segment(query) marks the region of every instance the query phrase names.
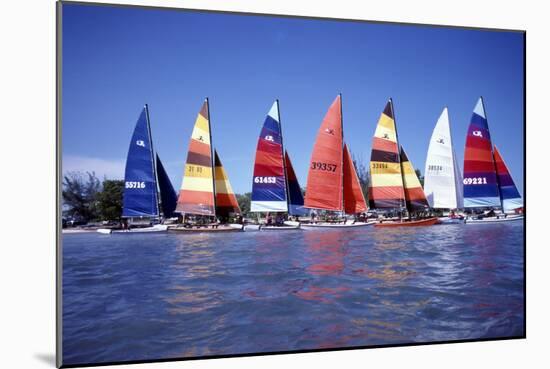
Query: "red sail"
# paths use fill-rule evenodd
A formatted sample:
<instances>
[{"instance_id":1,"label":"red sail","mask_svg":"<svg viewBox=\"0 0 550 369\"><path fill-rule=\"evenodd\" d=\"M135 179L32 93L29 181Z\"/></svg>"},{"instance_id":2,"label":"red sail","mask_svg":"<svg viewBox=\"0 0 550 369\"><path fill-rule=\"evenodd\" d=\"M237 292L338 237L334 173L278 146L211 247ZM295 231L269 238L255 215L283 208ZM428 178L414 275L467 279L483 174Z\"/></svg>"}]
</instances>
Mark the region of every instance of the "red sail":
<instances>
[{"instance_id":1,"label":"red sail","mask_svg":"<svg viewBox=\"0 0 550 369\"><path fill-rule=\"evenodd\" d=\"M355 167L348 148L346 144L344 144L344 158L343 162L344 170L343 186L344 190L344 209L346 214L355 214L367 211L368 208L364 196Z\"/></svg>"},{"instance_id":2,"label":"red sail","mask_svg":"<svg viewBox=\"0 0 550 369\"><path fill-rule=\"evenodd\" d=\"M305 208L311 208L337 211L341 211L343 207L343 139L341 105L341 97L339 94L330 107L323 120L320 128L318 132L311 159L308 175L305 199Z\"/></svg>"}]
</instances>

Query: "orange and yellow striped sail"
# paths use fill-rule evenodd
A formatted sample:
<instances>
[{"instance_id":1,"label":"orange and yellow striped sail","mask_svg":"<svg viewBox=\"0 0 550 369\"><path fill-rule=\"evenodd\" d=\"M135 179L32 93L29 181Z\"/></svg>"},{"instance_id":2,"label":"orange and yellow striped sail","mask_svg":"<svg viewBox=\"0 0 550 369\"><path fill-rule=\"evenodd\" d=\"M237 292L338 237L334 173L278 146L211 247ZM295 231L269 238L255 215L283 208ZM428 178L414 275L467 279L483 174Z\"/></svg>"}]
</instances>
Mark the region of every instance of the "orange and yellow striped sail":
<instances>
[{"instance_id":1,"label":"orange and yellow striped sail","mask_svg":"<svg viewBox=\"0 0 550 369\"><path fill-rule=\"evenodd\" d=\"M182 184L179 194L176 211L182 213L201 215L214 216L215 212L214 184L211 145L211 132L210 128L208 99L206 99L197 117L190 141Z\"/></svg>"},{"instance_id":2,"label":"orange and yellow striped sail","mask_svg":"<svg viewBox=\"0 0 550 369\"><path fill-rule=\"evenodd\" d=\"M402 146L400 147L400 157L403 176L403 182L405 191L406 207L409 212L416 211L420 211L428 209L429 205L422 186L412 164L408 158Z\"/></svg>"},{"instance_id":3,"label":"orange and yellow striped sail","mask_svg":"<svg viewBox=\"0 0 550 369\"><path fill-rule=\"evenodd\" d=\"M215 182L216 204L216 213L218 216L227 217L231 214L239 214L241 213L236 196L232 189L228 176L223 166L216 150L214 150L215 164Z\"/></svg>"},{"instance_id":4,"label":"orange and yellow striped sail","mask_svg":"<svg viewBox=\"0 0 550 369\"><path fill-rule=\"evenodd\" d=\"M391 98L387 103L384 110L379 119L373 139L370 166L369 203L369 208L401 208L405 206L405 198L399 152L393 105Z\"/></svg>"}]
</instances>

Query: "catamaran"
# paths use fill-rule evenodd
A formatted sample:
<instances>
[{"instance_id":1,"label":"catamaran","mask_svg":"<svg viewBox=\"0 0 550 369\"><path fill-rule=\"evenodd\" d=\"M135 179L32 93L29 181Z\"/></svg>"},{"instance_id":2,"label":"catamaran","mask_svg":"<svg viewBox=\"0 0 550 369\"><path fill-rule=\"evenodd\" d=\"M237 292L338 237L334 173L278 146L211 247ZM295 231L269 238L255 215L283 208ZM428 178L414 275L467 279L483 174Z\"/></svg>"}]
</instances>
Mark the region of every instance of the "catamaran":
<instances>
[{"instance_id":1,"label":"catamaran","mask_svg":"<svg viewBox=\"0 0 550 369\"><path fill-rule=\"evenodd\" d=\"M449 212L448 216L438 218L441 223L464 223L463 216L458 216L457 211L463 208L462 187L462 177L453 145L447 106L442 112L434 128L430 141L425 168L424 187L424 192L430 207L433 209L439 209Z\"/></svg>"},{"instance_id":2,"label":"catamaran","mask_svg":"<svg viewBox=\"0 0 550 369\"><path fill-rule=\"evenodd\" d=\"M417 175L402 146L399 145L392 99L389 99L379 119L372 142L372 148L370 165L369 208L397 211L398 220L380 221L375 226L391 227L402 226L426 226L438 223L438 218L412 219L411 214L415 212L422 212L428 209L429 205ZM401 214L406 210L409 215L408 219L403 219Z\"/></svg>"},{"instance_id":3,"label":"catamaran","mask_svg":"<svg viewBox=\"0 0 550 369\"><path fill-rule=\"evenodd\" d=\"M305 228L333 228L366 226L373 223L345 219L338 221L341 216L365 213L368 209L354 165L348 148L344 141L343 132L342 103L342 97L340 93L329 108L320 126L314 146L309 167L304 207L316 211L320 210L336 213L337 220L333 222L326 221L301 224ZM315 214L311 214L313 219Z\"/></svg>"},{"instance_id":4,"label":"catamaran","mask_svg":"<svg viewBox=\"0 0 550 369\"><path fill-rule=\"evenodd\" d=\"M163 168L163 176L162 180L165 193L159 197L157 169L154 159L154 154L150 123L148 106L145 105L135 126L127 156L124 181L123 204L122 216L125 220L125 228L120 230L105 228L98 229L97 232L105 234L118 233L158 232L167 230L167 226L160 224L152 224L160 221L160 199L164 198L167 203L163 204L169 209L170 203L170 196L168 184L169 180ZM143 220L149 220L150 226L140 227L131 227L132 221L142 224ZM157 155L157 163L161 163ZM165 212L165 216L169 213Z\"/></svg>"},{"instance_id":5,"label":"catamaran","mask_svg":"<svg viewBox=\"0 0 550 369\"><path fill-rule=\"evenodd\" d=\"M285 213L296 216L305 214L303 207L304 202L300 187L288 154L284 149L280 117L279 103L276 99L267 115L261 130L258 140L256 151L252 183L251 206L251 212L266 213L266 224L247 225L244 230L288 230L300 228L300 223L296 221L285 221L283 217ZM276 214L275 221L273 221L273 214Z\"/></svg>"},{"instance_id":6,"label":"catamaran","mask_svg":"<svg viewBox=\"0 0 550 369\"><path fill-rule=\"evenodd\" d=\"M218 216L226 219L232 214L237 215L241 213L236 197L230 184L229 179L216 151L212 152L212 139L208 98L206 98L196 119L190 140L185 167L181 188L178 197L175 211L182 214L184 224L168 228L172 230L190 232L215 232L236 231L243 228L222 225L218 223ZM197 222L191 224L186 221L190 215L208 221L201 224Z\"/></svg>"},{"instance_id":7,"label":"catamaran","mask_svg":"<svg viewBox=\"0 0 550 369\"><path fill-rule=\"evenodd\" d=\"M523 207L521 197L498 150L493 150L484 103L481 96L474 109L470 125L468 129L466 143L464 159L464 208L476 210L490 209L488 213L481 215L467 217L466 223L488 223L514 221L523 219L523 214L514 214L510 215L506 213ZM494 209L501 209L503 213L497 213Z\"/></svg>"}]
</instances>

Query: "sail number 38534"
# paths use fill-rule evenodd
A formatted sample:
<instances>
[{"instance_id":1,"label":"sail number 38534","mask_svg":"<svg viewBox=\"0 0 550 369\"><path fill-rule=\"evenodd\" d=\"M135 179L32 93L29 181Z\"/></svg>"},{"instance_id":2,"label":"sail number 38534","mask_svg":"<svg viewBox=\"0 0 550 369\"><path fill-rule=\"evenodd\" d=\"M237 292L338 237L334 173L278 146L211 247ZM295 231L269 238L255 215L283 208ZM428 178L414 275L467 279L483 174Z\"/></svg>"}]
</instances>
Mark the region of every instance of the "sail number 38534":
<instances>
[{"instance_id":1,"label":"sail number 38534","mask_svg":"<svg viewBox=\"0 0 550 369\"><path fill-rule=\"evenodd\" d=\"M326 171L331 172L335 172L337 168L337 165L333 164L326 163L320 162L312 162L311 165L311 169L316 170Z\"/></svg>"},{"instance_id":2,"label":"sail number 38534","mask_svg":"<svg viewBox=\"0 0 550 369\"><path fill-rule=\"evenodd\" d=\"M146 187L145 182L133 181L126 181L125 184L125 188L132 189L142 189Z\"/></svg>"},{"instance_id":3,"label":"sail number 38534","mask_svg":"<svg viewBox=\"0 0 550 369\"><path fill-rule=\"evenodd\" d=\"M487 179L484 177L475 177L473 178L464 178L463 182L465 186L466 185L476 185L487 184Z\"/></svg>"}]
</instances>

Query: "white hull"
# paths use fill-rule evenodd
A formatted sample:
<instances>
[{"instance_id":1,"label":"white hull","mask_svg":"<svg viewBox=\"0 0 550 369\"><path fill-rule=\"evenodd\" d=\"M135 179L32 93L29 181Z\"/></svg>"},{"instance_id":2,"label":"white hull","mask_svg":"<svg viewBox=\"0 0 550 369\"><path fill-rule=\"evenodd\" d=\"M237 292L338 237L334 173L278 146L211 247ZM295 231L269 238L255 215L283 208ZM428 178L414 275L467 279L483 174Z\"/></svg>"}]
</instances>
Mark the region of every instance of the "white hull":
<instances>
[{"instance_id":1,"label":"white hull","mask_svg":"<svg viewBox=\"0 0 550 369\"><path fill-rule=\"evenodd\" d=\"M505 216L497 217L489 217L480 219L468 218L466 219L465 223L468 224L492 223L508 222L522 220L524 219L523 215L509 215L511 216L503 217Z\"/></svg>"},{"instance_id":2,"label":"white hull","mask_svg":"<svg viewBox=\"0 0 550 369\"><path fill-rule=\"evenodd\" d=\"M438 219L440 224L462 224L465 222L465 218L457 218L443 217L439 217Z\"/></svg>"},{"instance_id":3,"label":"white hull","mask_svg":"<svg viewBox=\"0 0 550 369\"><path fill-rule=\"evenodd\" d=\"M275 231L298 230L302 227L301 226L299 222L290 221L286 221L285 220L284 225L278 226L268 226L264 224L260 225L254 224L245 225L244 228L245 231L269 231L273 230Z\"/></svg>"},{"instance_id":4,"label":"white hull","mask_svg":"<svg viewBox=\"0 0 550 369\"><path fill-rule=\"evenodd\" d=\"M133 228L129 230L117 230L102 228L103 229L98 229L97 232L103 234L115 234L113 233L123 234L144 233L163 232L167 231L168 227L169 226L165 225L159 224L160 225L155 225L151 227L137 228Z\"/></svg>"},{"instance_id":5,"label":"white hull","mask_svg":"<svg viewBox=\"0 0 550 369\"><path fill-rule=\"evenodd\" d=\"M305 223L300 226L305 229L312 229L335 228L352 228L368 226L373 224L377 222L374 221L371 221L367 222L354 222L356 223L348 222L344 223L346 224L340 223L323 223L325 222L317 223L311 223L307 224Z\"/></svg>"}]
</instances>

